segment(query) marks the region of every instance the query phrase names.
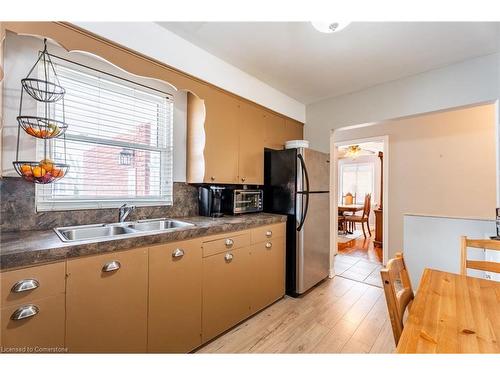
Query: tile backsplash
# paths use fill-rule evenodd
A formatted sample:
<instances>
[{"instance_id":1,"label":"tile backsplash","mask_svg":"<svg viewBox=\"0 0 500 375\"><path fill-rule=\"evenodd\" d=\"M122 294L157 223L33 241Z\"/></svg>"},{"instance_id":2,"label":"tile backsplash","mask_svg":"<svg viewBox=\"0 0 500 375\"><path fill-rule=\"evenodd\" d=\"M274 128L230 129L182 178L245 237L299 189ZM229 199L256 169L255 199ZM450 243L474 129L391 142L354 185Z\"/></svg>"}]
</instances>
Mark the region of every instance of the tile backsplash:
<instances>
[{"instance_id":1,"label":"tile backsplash","mask_svg":"<svg viewBox=\"0 0 500 375\"><path fill-rule=\"evenodd\" d=\"M16 177L5 177L0 179L0 230L4 232L9 231L32 230L45 230L60 226L66 226L99 223L116 222L118 218L118 209L94 209L63 211L35 212L35 185ZM131 213L127 220L133 220L162 217L181 217L198 215L198 193L197 187L174 181L173 188L174 197L172 206L139 207Z\"/></svg>"}]
</instances>

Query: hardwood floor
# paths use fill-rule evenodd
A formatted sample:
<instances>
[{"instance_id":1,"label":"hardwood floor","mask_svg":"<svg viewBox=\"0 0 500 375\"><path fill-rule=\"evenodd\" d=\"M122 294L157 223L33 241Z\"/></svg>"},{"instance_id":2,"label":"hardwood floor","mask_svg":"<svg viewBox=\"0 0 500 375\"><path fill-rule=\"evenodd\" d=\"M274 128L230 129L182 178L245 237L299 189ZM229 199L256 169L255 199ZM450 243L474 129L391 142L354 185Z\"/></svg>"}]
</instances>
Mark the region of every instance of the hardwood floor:
<instances>
[{"instance_id":1,"label":"hardwood floor","mask_svg":"<svg viewBox=\"0 0 500 375\"><path fill-rule=\"evenodd\" d=\"M338 245L338 253L345 255L362 258L371 262L378 263L382 264L383 256L383 252L381 247L375 247L373 242L374 236L374 231L372 231L373 236L365 239L363 235L349 242Z\"/></svg>"},{"instance_id":2,"label":"hardwood floor","mask_svg":"<svg viewBox=\"0 0 500 375\"><path fill-rule=\"evenodd\" d=\"M340 277L328 279L305 295L299 298L286 297L199 349L196 353L393 353L395 348L383 290L377 287Z\"/></svg>"}]
</instances>

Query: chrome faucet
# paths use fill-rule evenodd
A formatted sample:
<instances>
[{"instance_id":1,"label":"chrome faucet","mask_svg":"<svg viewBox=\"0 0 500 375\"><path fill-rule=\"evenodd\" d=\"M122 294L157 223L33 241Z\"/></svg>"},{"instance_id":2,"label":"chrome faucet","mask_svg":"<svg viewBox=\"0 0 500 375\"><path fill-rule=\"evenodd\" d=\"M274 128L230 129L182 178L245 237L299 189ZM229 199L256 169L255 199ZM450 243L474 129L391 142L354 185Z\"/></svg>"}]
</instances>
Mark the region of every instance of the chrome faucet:
<instances>
[{"instance_id":1,"label":"chrome faucet","mask_svg":"<svg viewBox=\"0 0 500 375\"><path fill-rule=\"evenodd\" d=\"M119 222L124 222L127 217L136 207L132 205L133 206L126 205L128 204L123 204L119 209Z\"/></svg>"}]
</instances>

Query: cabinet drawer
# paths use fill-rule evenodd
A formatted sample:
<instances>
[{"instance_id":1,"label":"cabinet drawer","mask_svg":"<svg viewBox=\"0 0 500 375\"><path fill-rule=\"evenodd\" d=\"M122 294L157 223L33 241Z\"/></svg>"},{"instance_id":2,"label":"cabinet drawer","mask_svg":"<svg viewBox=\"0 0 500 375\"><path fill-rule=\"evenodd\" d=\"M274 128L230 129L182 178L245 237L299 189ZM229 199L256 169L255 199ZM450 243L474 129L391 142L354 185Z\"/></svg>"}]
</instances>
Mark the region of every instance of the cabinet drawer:
<instances>
[{"instance_id":1,"label":"cabinet drawer","mask_svg":"<svg viewBox=\"0 0 500 375\"><path fill-rule=\"evenodd\" d=\"M4 351L11 350L11 348L26 348L29 353L33 348L33 352L41 351L44 352L50 351L59 352L64 348L64 327L65 321L64 294L59 294L47 298L32 300L28 303L18 304L7 307L1 308L1 326L0 345ZM20 320L11 319L18 309L29 306L33 306L31 311L37 311L36 315L31 316Z\"/></svg>"},{"instance_id":2,"label":"cabinet drawer","mask_svg":"<svg viewBox=\"0 0 500 375\"><path fill-rule=\"evenodd\" d=\"M26 268L12 271L8 271L0 273L1 299L0 305L3 307L27 303L34 300L65 292L65 262L44 265ZM14 293L14 289L20 290Z\"/></svg>"},{"instance_id":3,"label":"cabinet drawer","mask_svg":"<svg viewBox=\"0 0 500 375\"><path fill-rule=\"evenodd\" d=\"M148 352L163 353L186 353L201 345L201 319L202 287L201 283L202 265L201 239L196 239L152 247L149 251L149 300L148 323Z\"/></svg>"},{"instance_id":4,"label":"cabinet drawer","mask_svg":"<svg viewBox=\"0 0 500 375\"><path fill-rule=\"evenodd\" d=\"M251 243L253 244L270 240L276 238L284 237L285 233L285 223L280 223L266 226L259 227L251 230Z\"/></svg>"},{"instance_id":5,"label":"cabinet drawer","mask_svg":"<svg viewBox=\"0 0 500 375\"><path fill-rule=\"evenodd\" d=\"M250 245L250 233L248 232L241 233L241 232L238 233L228 234L226 236L209 241L203 243L203 257L205 257L213 255L230 250L234 250L239 248L246 247Z\"/></svg>"},{"instance_id":6,"label":"cabinet drawer","mask_svg":"<svg viewBox=\"0 0 500 375\"><path fill-rule=\"evenodd\" d=\"M91 352L95 353L130 352L146 352L147 333L148 249L144 248L130 250L70 260L67 263L66 321L66 344L70 352Z\"/></svg>"}]
</instances>

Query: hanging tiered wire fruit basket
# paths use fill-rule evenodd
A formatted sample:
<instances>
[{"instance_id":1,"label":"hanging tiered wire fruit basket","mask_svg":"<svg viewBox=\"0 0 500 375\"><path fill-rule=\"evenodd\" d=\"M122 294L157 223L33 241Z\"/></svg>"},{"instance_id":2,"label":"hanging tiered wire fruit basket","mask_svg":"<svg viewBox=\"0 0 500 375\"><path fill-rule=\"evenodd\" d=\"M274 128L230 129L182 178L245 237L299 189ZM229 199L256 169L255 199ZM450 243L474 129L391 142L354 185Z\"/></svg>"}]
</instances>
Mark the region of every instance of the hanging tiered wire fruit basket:
<instances>
[{"instance_id":1,"label":"hanging tiered wire fruit basket","mask_svg":"<svg viewBox=\"0 0 500 375\"><path fill-rule=\"evenodd\" d=\"M27 181L42 184L52 183L62 178L67 174L69 167L66 163L66 150L65 133L67 126L65 119L64 101L65 89L61 86L54 66L47 50L47 42L44 38L44 48L37 60L28 73L27 77L21 80L22 85L18 120L16 160L13 164L17 173ZM19 161L21 129L28 135L36 138L43 139L43 159L39 161ZM23 103L25 93L38 102L43 104L43 109L39 110L37 116L29 115L23 115ZM62 136L64 148L63 162L54 162L51 157L52 152L51 143L54 139ZM56 105L61 105L60 115L56 116ZM44 79L38 79L36 75L40 76Z\"/></svg>"}]
</instances>

